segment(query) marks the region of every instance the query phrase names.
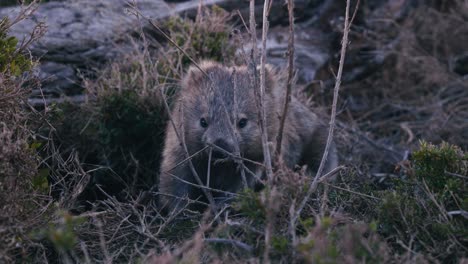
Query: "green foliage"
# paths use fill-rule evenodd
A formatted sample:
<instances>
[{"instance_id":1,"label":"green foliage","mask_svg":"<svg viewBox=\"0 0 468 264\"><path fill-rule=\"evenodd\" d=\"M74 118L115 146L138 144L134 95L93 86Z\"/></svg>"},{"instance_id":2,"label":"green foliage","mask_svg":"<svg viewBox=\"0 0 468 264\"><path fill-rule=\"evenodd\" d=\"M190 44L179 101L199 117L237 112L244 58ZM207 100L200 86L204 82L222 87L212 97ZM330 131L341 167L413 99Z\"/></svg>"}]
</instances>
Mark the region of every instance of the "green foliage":
<instances>
[{"instance_id":1,"label":"green foliage","mask_svg":"<svg viewBox=\"0 0 468 264\"><path fill-rule=\"evenodd\" d=\"M447 173L452 173L464 175L468 175L468 154L464 154L461 149L457 147L444 142L439 146L434 145L427 142L422 141L420 149L413 153L414 170L417 178L422 181L423 180L427 183L430 189L438 194L442 194L444 192L451 192L460 193L463 187L463 179L460 177L447 176Z\"/></svg>"},{"instance_id":2,"label":"green foliage","mask_svg":"<svg viewBox=\"0 0 468 264\"><path fill-rule=\"evenodd\" d=\"M274 223L273 232L271 239L271 246L270 259L275 262L287 262L291 260L292 252L296 251L296 258L307 263L340 263L352 261L371 263L381 263L390 259L388 246L379 235L376 220L369 223L354 223L348 222L340 223L340 219L335 217L319 217L315 215L305 214L303 218L299 220L298 227L296 231L297 245L292 244L291 238L285 230L289 231L290 215L278 213L273 219ZM241 240L249 244L257 244L257 254L261 256L264 246L258 242L264 243L264 237L254 230L260 230L265 227L267 214L263 199L268 189L258 193L249 190L243 191L233 206L241 215L249 220L249 226L255 229L253 230L246 228L241 231L230 230L230 236L242 236ZM375 208L374 200L362 196L350 197L348 192L344 197L357 201L361 199L359 208L364 208L367 213L370 209L371 205ZM284 203L291 196L287 193L281 191L282 195L275 197L276 204ZM340 193L333 193L334 199L340 199ZM354 207L350 207L345 210L353 210ZM312 201L310 206L317 206ZM369 190L366 186L363 190ZM282 186L287 190L287 186Z\"/></svg>"},{"instance_id":3,"label":"green foliage","mask_svg":"<svg viewBox=\"0 0 468 264\"><path fill-rule=\"evenodd\" d=\"M233 57L235 50L229 39L231 26L225 22L228 18L228 14L221 8L214 6L211 10L207 9L201 14L198 14L198 18L194 21L187 19L183 19L179 17L173 17L166 22L165 26L169 31L171 39L175 41L178 46L186 48L187 53L194 58L210 59L223 62L225 58L229 59ZM185 65L191 64L189 58L184 54L182 57L182 63Z\"/></svg>"},{"instance_id":4,"label":"green foliage","mask_svg":"<svg viewBox=\"0 0 468 264\"><path fill-rule=\"evenodd\" d=\"M27 110L26 103L30 87L31 75L23 74L33 66L31 59L23 52L27 47L27 43L22 47L17 47L18 41L15 37L9 36L8 32L11 25L7 18L0 18L0 191L0 263L20 263L27 262L35 252L40 252L42 245L31 243L26 234L35 229L41 224L46 214L42 207L47 201L47 195L38 197L37 188L47 189L42 177L37 175L39 163L37 151L40 146L34 139L34 129L38 115Z\"/></svg>"},{"instance_id":5,"label":"green foliage","mask_svg":"<svg viewBox=\"0 0 468 264\"><path fill-rule=\"evenodd\" d=\"M43 168L38 171L37 175L33 177L32 182L31 182L33 187L38 191L42 193L47 193L49 190L49 185L48 178L50 173L50 169L46 168Z\"/></svg>"},{"instance_id":6,"label":"green foliage","mask_svg":"<svg viewBox=\"0 0 468 264\"><path fill-rule=\"evenodd\" d=\"M79 154L82 162L91 166L101 165L108 169L96 170L92 175L91 193L85 194L84 199L95 199L94 194L97 190L96 184L101 184L103 189L112 194L117 194L125 188L129 193L136 192L142 189L148 189L156 183L158 168L163 140L166 119L166 115L162 106L152 101L151 97L142 97L132 90L127 90L120 92L110 92L96 101L83 105L78 105L66 103L55 106L51 121L56 129L55 139L61 146L64 153L76 150Z\"/></svg>"},{"instance_id":7,"label":"green foliage","mask_svg":"<svg viewBox=\"0 0 468 264\"><path fill-rule=\"evenodd\" d=\"M274 236L272 239L272 245L273 251L275 255L282 255L287 254L287 253L290 248L289 249L290 244L288 239L286 238L288 237L280 236Z\"/></svg>"},{"instance_id":8,"label":"green foliage","mask_svg":"<svg viewBox=\"0 0 468 264\"><path fill-rule=\"evenodd\" d=\"M468 224L462 215L449 215L450 211L465 211L464 202L467 198L467 184L466 180L467 156L458 147L443 143L437 146L421 141L421 148L413 154L412 169L408 172L409 176L416 175L406 180L400 179L395 190L382 192L381 196L383 200L377 210L379 226L379 231L385 236L390 238L394 241L414 241L414 248L418 251L424 251L447 263L455 263L457 259L463 255L461 245L467 242L466 237ZM447 174L448 170L454 173L460 173L460 176Z\"/></svg>"},{"instance_id":9,"label":"green foliage","mask_svg":"<svg viewBox=\"0 0 468 264\"><path fill-rule=\"evenodd\" d=\"M15 0L5 0L1 2L0 3L0 7L15 5L17 4L17 1Z\"/></svg>"},{"instance_id":10,"label":"green foliage","mask_svg":"<svg viewBox=\"0 0 468 264\"><path fill-rule=\"evenodd\" d=\"M32 63L30 59L17 49L18 41L15 37L7 35L7 30L9 27L9 20L6 18L2 18L0 21L0 73L9 73L14 76L18 76L32 67Z\"/></svg>"},{"instance_id":11,"label":"green foliage","mask_svg":"<svg viewBox=\"0 0 468 264\"><path fill-rule=\"evenodd\" d=\"M104 144L109 145L120 146L125 148L138 147L144 144L141 139L147 138L152 139L155 135L152 133L160 131L164 126L165 120L164 109L157 107L148 109L145 105L146 98L139 98L136 92L128 90L118 94L112 94L107 97L101 98L99 102L102 125L100 133Z\"/></svg>"},{"instance_id":12,"label":"green foliage","mask_svg":"<svg viewBox=\"0 0 468 264\"><path fill-rule=\"evenodd\" d=\"M48 227L35 231L31 235L31 237L36 240L46 239L50 241L58 252L64 253L68 251L73 250L77 243L78 239L75 230L80 224L84 223L85 219L86 218L73 216L67 212L58 210L60 211L55 212L57 219L50 223Z\"/></svg>"},{"instance_id":13,"label":"green foliage","mask_svg":"<svg viewBox=\"0 0 468 264\"><path fill-rule=\"evenodd\" d=\"M357 218L367 222L372 221L375 217L375 209L379 202L379 193L385 188L376 184L368 179L361 176L353 168L349 168L343 172L343 176L337 181L332 184L339 188L329 188L328 193L328 200L330 208L341 208L346 212L351 214ZM347 190L352 190L352 192L346 191Z\"/></svg>"},{"instance_id":14,"label":"green foliage","mask_svg":"<svg viewBox=\"0 0 468 264\"><path fill-rule=\"evenodd\" d=\"M467 155L458 147L445 143L435 145L422 141L420 149L414 152L411 161L406 161L409 167L404 170L405 175L386 179L384 183L378 184L365 179L359 178L355 171L347 170L339 181L332 183L338 188L331 188L327 191L328 205L332 208L339 208L345 213L368 224L367 234L379 234L387 239L392 249L399 254L407 253L407 248L402 248L400 243L411 244L414 251L428 257L449 263L456 263L466 252L462 245L467 245L468 223L463 215L467 210L468 201L467 178ZM309 233L316 231L317 224L315 218L305 215L300 222L299 235L303 235L302 230ZM379 258L374 258L364 250L367 246L360 249L356 248L353 255L359 259L366 259L366 262L379 262ZM318 242L316 238L305 241L297 248L301 253L308 250L316 251ZM335 261L329 255L324 255L322 250L318 259L310 255L308 259L314 262L320 262ZM319 225L323 228L329 228L325 217ZM338 240L344 238L344 234L339 232L335 235ZM354 241L366 241L356 237Z\"/></svg>"},{"instance_id":15,"label":"green foliage","mask_svg":"<svg viewBox=\"0 0 468 264\"><path fill-rule=\"evenodd\" d=\"M163 76L177 76L177 71L174 71L181 62L184 68L192 63L188 56L197 61L204 59L209 59L226 63L232 63L237 46L230 39L232 28L231 23L229 23L230 15L220 7L214 6L210 9L204 7L201 12L197 14L195 21L187 18L176 17L172 17L161 26L166 29L171 39L186 52L183 53L176 49L176 52L168 51L160 59L159 69ZM170 51L175 49L171 45L170 43Z\"/></svg>"},{"instance_id":16,"label":"green foliage","mask_svg":"<svg viewBox=\"0 0 468 264\"><path fill-rule=\"evenodd\" d=\"M251 189L244 189L240 194L237 200L233 204L233 208L234 208L247 217L255 222L260 224L264 223L266 215L266 209L264 205L261 200L261 193L255 192Z\"/></svg>"}]
</instances>

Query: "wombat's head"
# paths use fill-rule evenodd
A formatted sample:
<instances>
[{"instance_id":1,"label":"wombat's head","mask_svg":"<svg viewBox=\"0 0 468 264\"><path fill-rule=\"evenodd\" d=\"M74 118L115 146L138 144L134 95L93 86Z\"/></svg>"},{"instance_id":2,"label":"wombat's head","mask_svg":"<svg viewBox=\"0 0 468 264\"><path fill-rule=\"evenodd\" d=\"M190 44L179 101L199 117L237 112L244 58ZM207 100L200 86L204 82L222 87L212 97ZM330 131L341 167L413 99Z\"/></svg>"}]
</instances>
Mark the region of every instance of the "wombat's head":
<instances>
[{"instance_id":1,"label":"wombat's head","mask_svg":"<svg viewBox=\"0 0 468 264\"><path fill-rule=\"evenodd\" d=\"M263 156L261 141L261 131L258 114L258 110L252 76L246 66L238 67L226 67L214 62L205 62L199 64L200 68L191 66L182 82L181 103L183 114L183 121L187 145L192 153L207 146L212 146L213 159L225 158L229 156L226 152L238 154L246 158L256 160L261 160ZM274 72L269 65L266 69L266 76L265 80L266 86L265 96L267 109L274 107L276 82ZM267 115L273 120L276 116L274 110L267 110ZM260 79L259 70L256 79Z\"/></svg>"}]
</instances>

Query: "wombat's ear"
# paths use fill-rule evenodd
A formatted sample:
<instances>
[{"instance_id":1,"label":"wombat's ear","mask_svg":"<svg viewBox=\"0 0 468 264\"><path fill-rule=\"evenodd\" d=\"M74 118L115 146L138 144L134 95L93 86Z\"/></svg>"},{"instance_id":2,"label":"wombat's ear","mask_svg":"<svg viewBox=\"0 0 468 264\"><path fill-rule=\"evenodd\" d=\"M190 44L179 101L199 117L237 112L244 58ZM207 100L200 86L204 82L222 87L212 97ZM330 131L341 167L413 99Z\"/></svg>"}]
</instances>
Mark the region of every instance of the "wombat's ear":
<instances>
[{"instance_id":1,"label":"wombat's ear","mask_svg":"<svg viewBox=\"0 0 468 264\"><path fill-rule=\"evenodd\" d=\"M182 85L184 88L199 87L201 86L204 77L205 77L203 72L197 67L193 65L191 65L182 81Z\"/></svg>"},{"instance_id":2,"label":"wombat's ear","mask_svg":"<svg viewBox=\"0 0 468 264\"><path fill-rule=\"evenodd\" d=\"M277 73L274 67L270 64L266 64L265 67L265 88L267 93L276 93L277 85ZM257 67L259 74L258 76L260 76L260 72L261 68L259 64Z\"/></svg>"},{"instance_id":3,"label":"wombat's ear","mask_svg":"<svg viewBox=\"0 0 468 264\"><path fill-rule=\"evenodd\" d=\"M203 87L203 82L207 77L208 79L207 73L213 70L214 69L219 68L221 67L219 63L213 61L205 60L207 61L202 61L197 65L199 66L193 65L191 65L188 70L185 77L182 81L182 86L188 88L199 88Z\"/></svg>"}]
</instances>

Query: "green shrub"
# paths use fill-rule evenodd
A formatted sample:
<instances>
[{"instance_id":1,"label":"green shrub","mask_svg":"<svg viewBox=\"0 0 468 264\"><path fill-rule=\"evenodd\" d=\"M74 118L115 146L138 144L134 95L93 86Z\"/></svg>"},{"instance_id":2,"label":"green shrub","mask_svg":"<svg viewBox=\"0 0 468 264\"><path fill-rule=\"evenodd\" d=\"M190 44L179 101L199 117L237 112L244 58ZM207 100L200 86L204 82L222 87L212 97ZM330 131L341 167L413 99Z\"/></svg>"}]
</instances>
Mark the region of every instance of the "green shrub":
<instances>
[{"instance_id":1,"label":"green shrub","mask_svg":"<svg viewBox=\"0 0 468 264\"><path fill-rule=\"evenodd\" d=\"M464 176L468 175L468 154L465 154L459 147L451 145L447 143L442 143L439 147L423 141L419 150L413 153L414 172L419 181L425 181L430 189L438 195L441 196L448 195L449 191L460 196L465 189L466 180L462 178ZM453 176L449 174L459 174L463 176L461 177Z\"/></svg>"},{"instance_id":2,"label":"green shrub","mask_svg":"<svg viewBox=\"0 0 468 264\"><path fill-rule=\"evenodd\" d=\"M239 196L233 204L233 208L239 211L243 215L247 217L255 223L258 224L263 224L265 220L266 214L266 210L265 206L261 200L261 192L255 192L251 189L246 189L240 193L239 192Z\"/></svg>"},{"instance_id":3,"label":"green shrub","mask_svg":"<svg viewBox=\"0 0 468 264\"><path fill-rule=\"evenodd\" d=\"M363 221L375 227L370 230L377 230L378 234L387 240L392 251L396 253L397 258L404 257L408 248L401 245L411 245L411 249L418 254L413 257L436 260L446 263L456 263L461 257L466 256L467 252L463 246L468 242L468 223L464 217L468 208L467 171L468 163L467 155L458 147L445 143L435 145L422 141L420 148L414 152L410 161L405 161L406 167L401 169L403 175L390 177L382 182L375 182L358 175L356 171L349 169L345 170L339 180L333 183L327 192L323 192L323 188L318 188L319 198L321 192L327 195L327 205L357 220ZM315 220L309 216L304 215L299 225L300 229L309 232L317 225ZM299 247L299 251L316 247L317 239L313 239ZM311 206L320 211L319 205L311 201ZM365 262L379 262L377 258L373 260L369 259ZM343 233L339 233L336 238L343 239ZM326 259L335 262L328 254ZM313 258L316 263L320 259ZM298 235L303 236L302 230ZM361 253L356 252L357 256Z\"/></svg>"},{"instance_id":4,"label":"green shrub","mask_svg":"<svg viewBox=\"0 0 468 264\"><path fill-rule=\"evenodd\" d=\"M151 102L151 98L141 98L135 91L127 90L120 93L111 93L106 96L100 97L97 101L82 105L67 103L56 105L52 115L51 121L56 129L54 140L60 145L62 154L77 151L85 169L92 169L102 165L103 169L92 171L92 180L82 199L95 199L103 196L97 185L110 195L118 195L123 189L132 194L136 194L142 190L147 190L156 184L166 119L166 114L161 105Z\"/></svg>"},{"instance_id":5,"label":"green shrub","mask_svg":"<svg viewBox=\"0 0 468 264\"><path fill-rule=\"evenodd\" d=\"M236 48L230 38L232 27L228 22L230 15L220 7L214 6L210 9L204 8L201 13L197 14L195 21L178 17L172 17L162 26L167 29L171 38L179 47L183 47L190 56L195 59L201 58L206 59L210 59L222 62L231 63ZM185 54L180 54L183 65L188 65L192 63Z\"/></svg>"},{"instance_id":6,"label":"green shrub","mask_svg":"<svg viewBox=\"0 0 468 264\"><path fill-rule=\"evenodd\" d=\"M43 186L37 175L39 162L37 150L40 146L36 142L34 130L37 123L41 121L40 116L35 113L31 113L26 106L31 87L32 77L28 72L33 67L33 61L25 54L25 47L17 47L18 40L14 37L8 35L10 24L6 18L1 18L0 23L0 212L0 263L32 262L33 257L44 253L43 247L30 240L28 233L42 225L47 217L48 212L47 205L50 200L46 192L47 186ZM35 187L45 187L38 192Z\"/></svg>"},{"instance_id":7,"label":"green shrub","mask_svg":"<svg viewBox=\"0 0 468 264\"><path fill-rule=\"evenodd\" d=\"M395 247L399 248L397 241L408 243L412 242L413 250L423 253L427 253L445 263L457 263L458 259L466 255L466 250L462 245L467 243L467 237L468 224L461 212L466 212L466 201L468 197L467 182L467 156L458 147L443 143L437 146L422 141L420 149L413 154L412 169L408 171L409 179L401 179L395 190L384 191L381 195L383 199L377 210L380 233L392 241Z\"/></svg>"},{"instance_id":8,"label":"green shrub","mask_svg":"<svg viewBox=\"0 0 468 264\"><path fill-rule=\"evenodd\" d=\"M220 7L214 6L210 9L206 8L202 8L194 21L188 18L174 17L163 23L162 28L164 28L169 36L184 52L182 52L169 43L159 53L158 69L164 82L170 81L172 78L179 79L181 78L186 68L192 63L189 57L197 62L203 59L209 59L221 62L227 64L231 64L235 58L235 53L239 46L237 42L231 40L231 35L233 28L230 15Z\"/></svg>"},{"instance_id":9,"label":"green shrub","mask_svg":"<svg viewBox=\"0 0 468 264\"><path fill-rule=\"evenodd\" d=\"M14 76L19 76L24 72L30 70L32 66L32 62L30 58L26 57L23 51L18 50L17 46L18 44L18 39L15 37L7 35L9 26L9 22L8 18L2 18L0 21L0 73L8 73Z\"/></svg>"}]
</instances>

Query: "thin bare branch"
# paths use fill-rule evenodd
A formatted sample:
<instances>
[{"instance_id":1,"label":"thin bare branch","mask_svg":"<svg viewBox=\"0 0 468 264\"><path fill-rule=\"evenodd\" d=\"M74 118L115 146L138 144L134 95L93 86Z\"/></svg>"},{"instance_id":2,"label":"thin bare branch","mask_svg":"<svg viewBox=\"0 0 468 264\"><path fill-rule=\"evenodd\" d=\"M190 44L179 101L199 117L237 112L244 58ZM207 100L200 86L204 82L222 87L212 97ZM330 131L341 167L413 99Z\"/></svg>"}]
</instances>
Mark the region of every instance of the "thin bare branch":
<instances>
[{"instance_id":1,"label":"thin bare branch","mask_svg":"<svg viewBox=\"0 0 468 264\"><path fill-rule=\"evenodd\" d=\"M269 21L268 21L270 2L269 0L265 0L264 2L262 24L263 22L262 31L262 49L260 61L260 86L258 106L260 111L260 125L262 132L262 143L264 158L264 162L266 169L266 173L269 181L272 181L273 174L272 169L270 151L268 142L267 125L265 109L266 74L266 68L265 70L266 60L266 43L269 26Z\"/></svg>"},{"instance_id":2,"label":"thin bare branch","mask_svg":"<svg viewBox=\"0 0 468 264\"><path fill-rule=\"evenodd\" d=\"M208 75L188 53L183 49L168 35L157 25L149 18L143 15L137 8L135 4L131 4L133 5L129 5L131 11L138 17L140 17L140 16L146 20L160 33L175 47L180 51L190 60L192 64L198 68L204 75L208 77Z\"/></svg>"},{"instance_id":3,"label":"thin bare branch","mask_svg":"<svg viewBox=\"0 0 468 264\"><path fill-rule=\"evenodd\" d=\"M202 184L203 185L193 183L183 179L174 174L168 173L171 177L173 177L178 180L186 184L199 188L203 190L208 190L214 192L226 194L234 197L238 196L242 196L240 194L231 192L225 191L218 189L209 187Z\"/></svg>"},{"instance_id":4,"label":"thin bare branch","mask_svg":"<svg viewBox=\"0 0 468 264\"><path fill-rule=\"evenodd\" d=\"M344 63L348 41L348 37L350 30L349 10L350 8L350 0L347 0L346 3L345 18L344 22L343 35L341 46L340 56L340 60L334 90L333 102L332 106L332 110L328 135L323 155L320 163L319 168L315 176L311 182L307 192L305 196L301 202L295 214L293 224L294 226L296 222L309 199L311 195L316 189L326 164L330 149L332 143L335 125L337 104L339 92L343 71Z\"/></svg>"},{"instance_id":5,"label":"thin bare branch","mask_svg":"<svg viewBox=\"0 0 468 264\"><path fill-rule=\"evenodd\" d=\"M267 221L265 229L265 238L264 261L265 263L269 263L269 257L273 224L274 216L273 218L272 203L272 197L275 192L273 184L273 175L271 157L268 139L265 105L266 101L265 99L266 83L266 43L269 25L268 17L271 5L269 0L265 0L263 8L262 27L262 50L260 60L260 85L258 95L257 106L259 110L260 127L262 132L261 136L264 160L267 178L270 186L272 188L270 192L267 192L266 205L268 213L266 217Z\"/></svg>"},{"instance_id":6,"label":"thin bare branch","mask_svg":"<svg viewBox=\"0 0 468 264\"><path fill-rule=\"evenodd\" d=\"M445 170L445 174L449 175L450 176L456 177L464 179L468 179L468 177L460 174L450 172L446 171Z\"/></svg>"},{"instance_id":7,"label":"thin bare branch","mask_svg":"<svg viewBox=\"0 0 468 264\"><path fill-rule=\"evenodd\" d=\"M291 101L291 92L293 83L294 73L294 50L295 52L294 45L294 12L293 14L294 6L294 0L287 0L288 11L289 23L289 30L288 49L287 53L288 57L288 77L287 81L286 94L284 100L282 113L280 117L280 125L278 133L276 138L275 159L276 161L280 158L281 152L283 132L288 110L289 105Z\"/></svg>"},{"instance_id":8,"label":"thin bare branch","mask_svg":"<svg viewBox=\"0 0 468 264\"><path fill-rule=\"evenodd\" d=\"M207 238L203 240L206 242L216 244L223 244L230 245L248 252L249 254L253 253L253 247L247 244L240 241L235 240L231 239L219 238Z\"/></svg>"},{"instance_id":9,"label":"thin bare branch","mask_svg":"<svg viewBox=\"0 0 468 264\"><path fill-rule=\"evenodd\" d=\"M171 171L173 170L182 164L193 158L201 153L206 150L209 146L205 146L205 147L194 153L188 157L184 159L176 164L171 168L168 170Z\"/></svg>"}]
</instances>

